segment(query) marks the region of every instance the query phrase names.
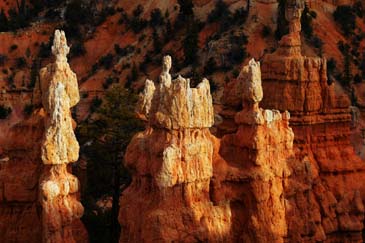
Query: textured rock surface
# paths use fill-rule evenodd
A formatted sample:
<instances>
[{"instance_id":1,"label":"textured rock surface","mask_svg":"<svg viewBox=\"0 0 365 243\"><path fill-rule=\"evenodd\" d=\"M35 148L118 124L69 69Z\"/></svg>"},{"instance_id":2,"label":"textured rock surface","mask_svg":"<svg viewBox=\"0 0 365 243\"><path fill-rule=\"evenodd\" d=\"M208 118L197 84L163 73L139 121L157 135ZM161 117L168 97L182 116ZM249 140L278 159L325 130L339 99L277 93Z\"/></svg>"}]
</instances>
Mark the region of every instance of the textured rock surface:
<instances>
[{"instance_id":1,"label":"textured rock surface","mask_svg":"<svg viewBox=\"0 0 365 243\"><path fill-rule=\"evenodd\" d=\"M18 123L5 132L6 139L0 139L0 242L27 242L36 243L41 242L41 221L39 216L40 212L37 204L38 200L38 181L41 169L40 148L44 127L44 113L37 111L28 119Z\"/></svg>"},{"instance_id":2,"label":"textured rock surface","mask_svg":"<svg viewBox=\"0 0 365 243\"><path fill-rule=\"evenodd\" d=\"M33 95L33 104L37 108L28 118L9 127L0 138L0 242L7 242L85 242L87 234L80 220L74 220L82 215L82 206L76 199L76 193L78 189L78 181L74 176L67 172L67 163L78 159L78 145L72 130L72 120L69 108L79 102L76 76L70 69L65 58L67 51L66 40L63 34L56 32L53 52L56 56L56 62L43 69L40 74L41 82L36 88Z\"/></svg>"},{"instance_id":3,"label":"textured rock surface","mask_svg":"<svg viewBox=\"0 0 365 243\"><path fill-rule=\"evenodd\" d=\"M251 59L248 66L243 68L237 80L238 93L244 94L241 100L237 99L237 103L242 103L243 109L235 114L235 124L237 128L236 132L226 134L222 137L219 152L215 157L213 192L214 203L220 203L229 200L232 212L232 242L283 242L287 234L287 225L285 211L284 182L290 175L289 165L293 159L294 155L292 150L294 133L289 126L290 115L287 111L282 114L276 110L264 110L259 107L259 103L263 97L261 83L260 64Z\"/></svg>"},{"instance_id":4,"label":"textured rock surface","mask_svg":"<svg viewBox=\"0 0 365 243\"><path fill-rule=\"evenodd\" d=\"M292 154L293 131L288 127L289 113L280 114L276 111L259 109L258 103L262 98L260 64L252 60L249 66L243 68L239 79L242 87L250 87L239 100L246 108L237 114L238 132L223 137L222 142L209 133L208 129L213 123L213 110L208 81L204 80L196 89L189 88L189 80L179 77L171 82L169 73L162 72L159 87L151 97L152 83L147 80L145 96L141 96L141 104L147 104L146 99L152 99L151 107L145 115L150 118L147 129L133 138L126 152L126 165L133 173L133 181L129 188L124 191L119 202L121 206L119 220L122 226L121 242L170 242L174 241L183 242L207 241L212 242L282 242L287 231L285 216L282 180L289 175L285 165ZM262 119L246 121L240 117L254 117L257 115Z\"/></svg>"},{"instance_id":5,"label":"textured rock surface","mask_svg":"<svg viewBox=\"0 0 365 243\"><path fill-rule=\"evenodd\" d=\"M66 56L69 51L64 32L56 30L52 48L52 52L56 58L55 62L40 70L40 89L42 96L42 104L46 112L45 121L45 132L43 137L41 153L44 166L39 185L39 198L42 208L42 238L43 242L75 242L73 234L73 221L77 220L83 215L83 208L80 202L78 202L76 193L79 189L79 183L76 177L71 174L67 171L67 163L74 162L78 159L79 146L73 132L70 108L75 105L79 101L78 88L76 76L71 70L67 62Z\"/></svg>"},{"instance_id":6,"label":"textured rock surface","mask_svg":"<svg viewBox=\"0 0 365 243\"><path fill-rule=\"evenodd\" d=\"M295 136L294 143L296 158L289 166L292 175L285 182L286 218L288 226L288 233L287 242L313 242L317 241L332 242L363 242L362 233L364 226L364 205L365 193L364 189L365 165L355 153L350 143L350 102L335 84L328 85L326 59L311 57L305 57L298 53L282 51L297 48L296 40L293 31L288 35L283 37L280 48L274 53L264 57L262 68L264 98L262 103L264 107L282 110L289 110L292 116L291 123ZM293 41L290 45L284 44Z\"/></svg>"},{"instance_id":7,"label":"textured rock surface","mask_svg":"<svg viewBox=\"0 0 365 243\"><path fill-rule=\"evenodd\" d=\"M213 109L209 83L206 79L196 88L189 88L189 80L180 77L172 81L169 72L171 65L171 57L165 57L160 82L156 89L151 81L147 81L144 94L141 98L141 104L151 104L150 109L144 109L149 120L147 129L133 138L126 152L126 166L134 172L132 184L124 191L120 201L121 206L119 220L122 226L122 232L120 242L160 242L183 241L187 242L202 241L224 241L229 237L230 223L230 208L225 204L214 206L209 197L209 191L210 181L213 175L213 138L208 129L213 123Z\"/></svg>"}]
</instances>

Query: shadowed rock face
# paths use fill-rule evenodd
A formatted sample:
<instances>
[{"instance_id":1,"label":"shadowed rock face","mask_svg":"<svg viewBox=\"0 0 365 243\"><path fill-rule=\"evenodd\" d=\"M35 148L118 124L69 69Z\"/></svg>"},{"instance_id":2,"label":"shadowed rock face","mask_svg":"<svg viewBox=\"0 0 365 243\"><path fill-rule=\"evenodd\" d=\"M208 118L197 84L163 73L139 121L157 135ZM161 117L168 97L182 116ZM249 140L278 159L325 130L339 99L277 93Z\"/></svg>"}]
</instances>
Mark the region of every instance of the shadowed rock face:
<instances>
[{"instance_id":1,"label":"shadowed rock face","mask_svg":"<svg viewBox=\"0 0 365 243\"><path fill-rule=\"evenodd\" d=\"M180 77L172 81L167 69L163 69L157 89L152 81L147 80L145 90L141 96L138 111L150 121L145 131L136 135L127 148L125 165L133 172L133 181L120 198L120 211L119 220L122 226L121 242L145 242L149 241L164 242L178 241L185 242L207 241L212 242L262 242L266 240L273 242L282 242L286 232L282 179L287 176L286 162L291 153L293 134L288 125L289 113L281 114L277 111L259 109L258 103L262 98L260 64L252 60L249 66L244 67L240 75L241 86L249 89L240 98L245 108L237 114L236 121L239 128L237 133L224 136L221 141L210 134L209 129L213 123L213 109L208 80L204 80L195 89L189 88L189 80ZM165 57L164 66L171 62L170 57Z\"/></svg>"},{"instance_id":2,"label":"shadowed rock face","mask_svg":"<svg viewBox=\"0 0 365 243\"><path fill-rule=\"evenodd\" d=\"M29 242L34 243L41 242L41 221L39 215L40 213L38 205L38 183L41 167L40 148L44 127L44 114L41 112L35 112L30 118L15 125L4 134L8 140L0 142L0 224L0 242Z\"/></svg>"},{"instance_id":3,"label":"shadowed rock face","mask_svg":"<svg viewBox=\"0 0 365 243\"><path fill-rule=\"evenodd\" d=\"M263 92L262 107L283 111L288 110L291 115L290 123L294 133L294 147L295 157L286 165L290 173L283 181L283 196L285 200L285 217L287 228L286 242L363 242L362 233L364 226L364 210L365 188L362 182L365 178L364 162L356 155L350 143L350 103L346 95L335 89L335 84L328 84L326 60L318 57L306 57L301 55L301 51L299 29L292 28L289 34L283 37L276 52L266 55L261 66ZM227 136L241 129L237 125L237 113L241 108L246 109L240 102L242 95L243 83L237 78L226 85L224 99L225 107L221 113L224 119L218 130L219 136L223 136L222 144ZM247 116L240 116L244 120L248 120ZM287 14L294 11L290 10Z\"/></svg>"},{"instance_id":4,"label":"shadowed rock face","mask_svg":"<svg viewBox=\"0 0 365 243\"><path fill-rule=\"evenodd\" d=\"M294 143L296 158L289 166L292 174L285 183L286 213L286 218L288 226L287 242L311 242L315 241L332 242L363 242L362 235L364 216L364 206L365 192L364 183L360 183L365 179L365 164L355 155L354 150L350 143L350 123L351 119L348 99L345 95L335 91L335 84L328 85L327 80L327 68L325 59L314 57L306 57L298 53L288 55L289 52L285 51L295 47L294 41L295 37L291 33L284 37L278 50L272 54L265 56L262 67L263 87L265 95L262 103L264 107L290 111L292 116L291 123L295 136ZM293 43L288 45L284 43Z\"/></svg>"},{"instance_id":5,"label":"shadowed rock face","mask_svg":"<svg viewBox=\"0 0 365 243\"><path fill-rule=\"evenodd\" d=\"M53 44L52 51L56 58L55 62L40 70L40 91L42 95L42 104L46 112L45 121L45 132L43 138L41 150L41 157L44 165L39 186L39 199L42 209L42 238L43 242L76 242L73 233L73 221L77 220L83 215L83 208L76 198L76 194L79 189L79 183L76 177L67 172L67 164L78 160L79 147L73 131L71 114L70 109L79 102L78 86L76 76L71 70L67 62L66 56L69 51L64 32L56 30Z\"/></svg>"}]
</instances>

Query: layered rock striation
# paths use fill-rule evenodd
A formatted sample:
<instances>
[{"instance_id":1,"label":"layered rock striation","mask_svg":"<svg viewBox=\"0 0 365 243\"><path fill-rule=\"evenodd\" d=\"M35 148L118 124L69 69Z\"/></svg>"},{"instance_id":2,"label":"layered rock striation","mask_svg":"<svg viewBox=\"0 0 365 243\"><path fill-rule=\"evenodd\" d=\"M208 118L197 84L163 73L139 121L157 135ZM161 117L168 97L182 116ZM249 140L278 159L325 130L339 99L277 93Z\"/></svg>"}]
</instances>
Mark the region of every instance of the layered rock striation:
<instances>
[{"instance_id":1,"label":"layered rock striation","mask_svg":"<svg viewBox=\"0 0 365 243\"><path fill-rule=\"evenodd\" d=\"M214 178L213 185L213 197L216 205L229 200L232 215L231 242L283 242L288 233L285 210L285 182L290 175L289 165L295 157L292 150L294 133L289 126L290 113L286 112L281 114L278 110L264 110L258 106L263 97L261 81L260 63L252 60L243 68L238 78L235 91L241 94L235 100L242 106L241 110L234 115L234 122L236 126L236 131L225 134L221 139L219 152L215 156Z\"/></svg>"},{"instance_id":2,"label":"layered rock striation","mask_svg":"<svg viewBox=\"0 0 365 243\"><path fill-rule=\"evenodd\" d=\"M291 175L285 183L286 217L288 225L288 233L287 242L312 242L316 241L331 242L363 242L362 233L364 226L364 204L365 194L363 181L365 177L365 164L355 153L350 143L350 126L351 118L348 98L335 83L328 82L326 62L324 58L302 56L300 52L300 36L296 35L299 29L291 28L289 34L284 36L277 51L264 57L262 68L263 89L265 94L262 103L267 108L290 111L291 117L291 126L295 134L294 143L296 158L290 166ZM287 6L287 17L292 26L299 26L302 4Z\"/></svg>"},{"instance_id":3,"label":"layered rock striation","mask_svg":"<svg viewBox=\"0 0 365 243\"><path fill-rule=\"evenodd\" d=\"M40 111L35 111L31 117L14 125L6 131L2 131L5 139L0 141L0 242L25 242L36 243L41 242L41 235L42 229L41 225L40 212L38 205L38 182L41 169L41 157L40 149L42 137L44 129L44 112Z\"/></svg>"},{"instance_id":4,"label":"layered rock striation","mask_svg":"<svg viewBox=\"0 0 365 243\"><path fill-rule=\"evenodd\" d=\"M272 242L282 242L287 232L285 217L283 189L283 178L288 177L287 164L292 154L293 131L288 127L289 114L271 110L263 110L257 105L262 98L260 64L252 60L249 66L243 68L239 79L245 91L240 99L245 108L236 114L237 132L223 137L221 141L212 135L209 130L214 121L214 115L208 80L204 79L196 88L190 88L189 80L179 77L172 81L169 72L171 65L171 57L165 57L160 81L157 87L148 79L137 110L149 121L145 131L136 135L127 148L125 164L133 174L132 184L123 192L120 201L120 211L119 220L122 226L122 230L120 242L194 242L198 241L221 242L262 242L266 240Z\"/></svg>"}]
</instances>

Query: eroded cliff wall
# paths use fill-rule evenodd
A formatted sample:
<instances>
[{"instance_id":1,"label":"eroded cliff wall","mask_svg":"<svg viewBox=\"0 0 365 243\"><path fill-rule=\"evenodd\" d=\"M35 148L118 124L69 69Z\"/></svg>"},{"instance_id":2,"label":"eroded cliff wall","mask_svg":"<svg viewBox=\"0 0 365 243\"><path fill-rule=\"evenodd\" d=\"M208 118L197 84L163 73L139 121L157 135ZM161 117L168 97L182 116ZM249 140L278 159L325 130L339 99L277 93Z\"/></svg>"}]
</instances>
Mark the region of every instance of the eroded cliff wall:
<instances>
[{"instance_id":1,"label":"eroded cliff wall","mask_svg":"<svg viewBox=\"0 0 365 243\"><path fill-rule=\"evenodd\" d=\"M365 198L364 189L365 164L355 153L350 143L350 103L345 94L335 87L336 84L327 82L327 68L325 59L314 57L305 57L300 54L300 41L299 30L293 30L281 40L279 49L274 53L266 56L263 61L262 73L264 93L263 106L283 110L289 110L292 116L291 123L295 136L294 141L297 162L291 165L292 176L288 181L285 198L287 202L286 210L289 233L287 242L308 242L321 240L325 242L363 242L362 233L364 226L364 207L363 202ZM294 25L300 23L300 14L289 19ZM301 14L301 7L296 6L295 11Z\"/></svg>"}]
</instances>

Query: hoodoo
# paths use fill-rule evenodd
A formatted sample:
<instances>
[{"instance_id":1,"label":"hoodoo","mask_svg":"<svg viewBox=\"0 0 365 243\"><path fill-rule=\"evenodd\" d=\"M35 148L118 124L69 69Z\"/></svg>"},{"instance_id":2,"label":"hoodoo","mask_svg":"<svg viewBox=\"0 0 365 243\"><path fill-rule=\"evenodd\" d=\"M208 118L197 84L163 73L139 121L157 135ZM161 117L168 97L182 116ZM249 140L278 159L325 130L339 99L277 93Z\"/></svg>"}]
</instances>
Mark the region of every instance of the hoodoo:
<instances>
[{"instance_id":1,"label":"hoodoo","mask_svg":"<svg viewBox=\"0 0 365 243\"><path fill-rule=\"evenodd\" d=\"M69 51L64 32L56 30L52 50L57 61L40 70L40 89L42 96L42 104L46 113L45 120L45 131L42 143L41 152L42 161L44 165L40 179L39 192L39 198L42 209L42 236L43 242L75 242L73 234L74 221L79 219L83 213L83 208L76 195L79 189L79 183L77 178L68 172L67 168L67 164L77 161L79 152L79 146L73 131L71 112L70 109L78 103L79 99L78 85L76 76L70 69L66 56Z\"/></svg>"},{"instance_id":2,"label":"hoodoo","mask_svg":"<svg viewBox=\"0 0 365 243\"><path fill-rule=\"evenodd\" d=\"M325 58L303 56L301 52L300 29L300 19L304 1L288 1L286 8L286 17L290 24L289 33L283 37L276 52L266 55L263 61L262 70L264 96L262 104L264 107L291 111L291 123L294 133L294 144L296 159L289 166L292 173L286 183L285 195L286 205L286 218L288 226L288 242L311 242L315 241L336 242L363 242L362 236L364 216L364 207L363 203L365 194L364 186L365 172L365 165L355 153L350 141L350 123L351 119L349 106L350 102L344 93L333 83L327 82L327 67Z\"/></svg>"},{"instance_id":3,"label":"hoodoo","mask_svg":"<svg viewBox=\"0 0 365 243\"><path fill-rule=\"evenodd\" d=\"M148 124L146 130L134 136L127 149L126 156L126 165L133 173L133 179L131 184L123 193L120 200L120 211L119 220L122 226L122 232L120 242L167 242L178 241L183 242L224 240L228 238L231 223L230 218L230 209L226 204L214 206L210 200L209 193L209 188L213 173L213 143L209 128L213 125L214 117L212 101L209 83L205 78L196 88L190 88L190 80L179 76L176 80L172 80L169 71L171 67L171 57L165 56L163 63L163 70L160 76L159 83L156 88L152 81L147 80L139 107L144 116L148 118Z\"/></svg>"},{"instance_id":4,"label":"hoodoo","mask_svg":"<svg viewBox=\"0 0 365 243\"><path fill-rule=\"evenodd\" d=\"M126 165L133 174L132 184L123 193L120 200L121 209L119 218L122 228L121 242L151 241L166 242L176 241L187 242L203 241L216 242L234 242L238 241L251 242L268 240L281 243L287 232L286 227L282 181L288 174L286 163L291 156L293 134L288 125L289 113L282 114L274 110L261 110L258 105L262 98L260 64L252 60L249 65L243 68L239 78L242 87L241 92L244 109L236 115L236 122L239 127L237 133L224 136L221 142L210 133L209 128L213 125L214 115L208 80L204 79L196 88L190 88L190 81L179 76L176 80L172 80L168 72L171 66L171 57L165 57L159 84L156 88L152 81L147 80L138 110L149 120L145 131L136 135L128 146L126 156Z\"/></svg>"}]
</instances>

